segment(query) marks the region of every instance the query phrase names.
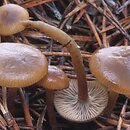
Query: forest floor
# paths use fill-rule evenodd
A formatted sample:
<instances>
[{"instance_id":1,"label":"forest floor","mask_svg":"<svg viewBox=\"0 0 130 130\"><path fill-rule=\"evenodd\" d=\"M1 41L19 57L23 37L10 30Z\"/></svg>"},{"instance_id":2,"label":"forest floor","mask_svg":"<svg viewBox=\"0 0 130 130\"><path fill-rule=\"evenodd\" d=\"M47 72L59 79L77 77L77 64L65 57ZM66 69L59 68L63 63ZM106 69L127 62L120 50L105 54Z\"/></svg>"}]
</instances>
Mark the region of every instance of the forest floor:
<instances>
[{"instance_id":1,"label":"forest floor","mask_svg":"<svg viewBox=\"0 0 130 130\"><path fill-rule=\"evenodd\" d=\"M0 1L0 5L10 3L17 4L27 9L29 13L31 20L39 21L43 21L62 30L75 40L79 47L83 58L84 68L87 80L95 80L95 77L91 73L89 66L89 60L93 52L99 49L114 46L124 46L129 45L130 39L129 33L130 33L130 16L129 0L86 0L82 1L78 0L4 0ZM22 130L36 129L37 130L98 130L130 130L130 114L129 116L130 106L129 101L125 95L120 95L117 101L111 114L102 114L98 117L91 121L82 123L76 123L65 119L60 116L55 109L53 111L57 121L52 121L48 115L47 109L46 96L46 90L42 88L36 84L33 85L25 88L20 91L16 94L9 94L13 90L8 89L8 108L12 116L11 120L16 121L15 124ZM33 45L37 48L47 57L49 65L53 65L58 67L64 71L67 76L71 79L75 79L77 78L70 55L66 48L61 45L56 41L50 37L34 29L26 29L19 33L9 36L1 36L1 42L17 42L24 43L29 45ZM0 129L7 130L18 130L18 128L15 128L12 124L8 124L1 111L0 122ZM31 127L26 114L29 114L29 120L32 122ZM12 97L15 101L10 101ZM1 93L2 96L2 90Z\"/></svg>"}]
</instances>

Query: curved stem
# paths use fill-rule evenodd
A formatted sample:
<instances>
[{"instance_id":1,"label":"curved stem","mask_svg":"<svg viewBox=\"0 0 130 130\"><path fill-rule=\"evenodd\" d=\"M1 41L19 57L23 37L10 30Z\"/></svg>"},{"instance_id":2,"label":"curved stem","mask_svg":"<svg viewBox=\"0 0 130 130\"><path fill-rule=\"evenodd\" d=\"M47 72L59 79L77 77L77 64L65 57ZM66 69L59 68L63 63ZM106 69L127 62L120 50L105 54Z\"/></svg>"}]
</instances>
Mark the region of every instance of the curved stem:
<instances>
[{"instance_id":1,"label":"curved stem","mask_svg":"<svg viewBox=\"0 0 130 130\"><path fill-rule=\"evenodd\" d=\"M60 43L65 47L67 47L67 49L71 56L73 65L77 74L78 84L78 96L80 101L86 101L88 99L88 95L87 84L84 70L83 61L79 48L78 48L76 43L71 37L61 30L55 27L40 21L25 21L21 23L23 24L23 25L29 28L37 29L41 32L42 32L51 37L55 40L56 40Z\"/></svg>"}]
</instances>

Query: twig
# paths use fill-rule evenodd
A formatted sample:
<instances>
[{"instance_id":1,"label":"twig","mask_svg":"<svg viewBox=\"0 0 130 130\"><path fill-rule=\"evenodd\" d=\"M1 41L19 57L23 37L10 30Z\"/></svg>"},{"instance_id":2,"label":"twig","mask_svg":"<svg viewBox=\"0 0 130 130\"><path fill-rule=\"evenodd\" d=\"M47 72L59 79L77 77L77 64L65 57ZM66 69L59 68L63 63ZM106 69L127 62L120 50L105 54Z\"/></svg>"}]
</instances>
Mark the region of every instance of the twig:
<instances>
[{"instance_id":1,"label":"twig","mask_svg":"<svg viewBox=\"0 0 130 130\"><path fill-rule=\"evenodd\" d=\"M4 107L6 112L8 112L7 103L7 88L6 87L2 87L2 97L3 105Z\"/></svg>"},{"instance_id":2,"label":"twig","mask_svg":"<svg viewBox=\"0 0 130 130\"><path fill-rule=\"evenodd\" d=\"M40 113L40 117L38 119L37 123L36 130L42 130L42 126L44 119L44 118L46 111L47 106L45 106L41 114Z\"/></svg>"},{"instance_id":3,"label":"twig","mask_svg":"<svg viewBox=\"0 0 130 130\"><path fill-rule=\"evenodd\" d=\"M94 25L86 11L86 9L84 15L84 16L90 28L92 29L93 33L94 34L99 45L100 46L102 46L102 43L100 38L96 30L95 25ZM74 0L77 5L80 4L80 1L78 0ZM84 10L84 9L83 8L83 10Z\"/></svg>"},{"instance_id":4,"label":"twig","mask_svg":"<svg viewBox=\"0 0 130 130\"><path fill-rule=\"evenodd\" d=\"M122 125L123 121L122 117L124 117L127 105L128 99L126 99L125 103L122 108L118 122L117 129L117 130L121 130Z\"/></svg>"},{"instance_id":5,"label":"twig","mask_svg":"<svg viewBox=\"0 0 130 130\"><path fill-rule=\"evenodd\" d=\"M93 4L90 2L88 2L88 3L98 10L101 14L102 14L113 24L114 24L115 27L126 37L129 42L130 42L130 37L126 31L125 31L121 25L119 27L119 24L117 24L117 20L113 19L109 16L104 14L103 10L99 7L97 7Z\"/></svg>"},{"instance_id":6,"label":"twig","mask_svg":"<svg viewBox=\"0 0 130 130\"><path fill-rule=\"evenodd\" d=\"M124 12L124 15L126 19L128 16L128 12L126 7L123 12ZM125 38L124 41L124 45L126 45L127 47L128 43L128 42ZM126 1L127 0L123 0L124 4Z\"/></svg>"},{"instance_id":7,"label":"twig","mask_svg":"<svg viewBox=\"0 0 130 130\"><path fill-rule=\"evenodd\" d=\"M5 108L4 107L0 101L0 109L2 113L2 114L6 114Z\"/></svg>"},{"instance_id":8,"label":"twig","mask_svg":"<svg viewBox=\"0 0 130 130\"><path fill-rule=\"evenodd\" d=\"M81 10L77 17L75 19L73 23L74 23L74 24L78 22L85 12L85 10Z\"/></svg>"},{"instance_id":9,"label":"twig","mask_svg":"<svg viewBox=\"0 0 130 130\"><path fill-rule=\"evenodd\" d=\"M85 9L83 8L87 8L85 7L88 5L83 2L80 3L76 5L78 6L76 7L69 13L65 16L65 18L70 17L75 14L79 11Z\"/></svg>"},{"instance_id":10,"label":"twig","mask_svg":"<svg viewBox=\"0 0 130 130\"><path fill-rule=\"evenodd\" d=\"M123 12L122 11L126 8L128 8L126 7L130 4L130 0L126 1L117 11L117 13Z\"/></svg>"},{"instance_id":11,"label":"twig","mask_svg":"<svg viewBox=\"0 0 130 130\"><path fill-rule=\"evenodd\" d=\"M1 115L0 113L0 121L1 125L5 126L6 128L7 124L5 120Z\"/></svg>"},{"instance_id":12,"label":"twig","mask_svg":"<svg viewBox=\"0 0 130 130\"><path fill-rule=\"evenodd\" d=\"M102 0L102 2L107 11L111 17L114 22L114 24L121 32L127 39L130 43L130 37L128 33L126 31L120 24L114 16L110 10L107 6L104 0Z\"/></svg>"},{"instance_id":13,"label":"twig","mask_svg":"<svg viewBox=\"0 0 130 130\"><path fill-rule=\"evenodd\" d=\"M20 88L19 91L20 96L22 104L22 105L24 112L25 118L27 125L31 127L31 130L35 130L34 129L31 117L29 110L29 107L25 99L24 94L22 88Z\"/></svg>"},{"instance_id":14,"label":"twig","mask_svg":"<svg viewBox=\"0 0 130 130\"><path fill-rule=\"evenodd\" d=\"M34 1L30 0L28 0L24 2L19 5L25 8L30 8L35 6L40 5L44 3L55 1L57 0L32 0Z\"/></svg>"},{"instance_id":15,"label":"twig","mask_svg":"<svg viewBox=\"0 0 130 130\"><path fill-rule=\"evenodd\" d=\"M45 54L43 55L50 56L63 56L70 57L70 53L66 52L45 52L47 51L41 53ZM91 56L92 55L86 54L81 54L83 58L90 58Z\"/></svg>"},{"instance_id":16,"label":"twig","mask_svg":"<svg viewBox=\"0 0 130 130\"><path fill-rule=\"evenodd\" d=\"M119 125L118 124L118 121L114 119L108 118L105 119L104 117L104 121L106 121L106 122L115 126ZM127 129L130 125L125 123L124 121L122 124L123 129L124 128Z\"/></svg>"},{"instance_id":17,"label":"twig","mask_svg":"<svg viewBox=\"0 0 130 130\"><path fill-rule=\"evenodd\" d=\"M107 44L107 39L105 31L103 34L102 32L102 38L103 44L105 48L110 46ZM105 30L106 26L106 17L103 16L102 25L102 27L103 25L102 30ZM106 14L106 9L104 7L104 14Z\"/></svg>"}]
</instances>

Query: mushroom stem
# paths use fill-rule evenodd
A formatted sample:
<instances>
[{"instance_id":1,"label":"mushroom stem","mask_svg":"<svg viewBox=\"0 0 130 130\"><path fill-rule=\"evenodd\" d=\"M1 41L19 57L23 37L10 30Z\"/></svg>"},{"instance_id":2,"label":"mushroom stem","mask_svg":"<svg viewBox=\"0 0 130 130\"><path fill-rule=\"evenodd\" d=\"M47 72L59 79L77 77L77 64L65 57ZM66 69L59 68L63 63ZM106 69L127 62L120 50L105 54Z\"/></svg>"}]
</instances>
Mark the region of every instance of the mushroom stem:
<instances>
[{"instance_id":1,"label":"mushroom stem","mask_svg":"<svg viewBox=\"0 0 130 130\"><path fill-rule=\"evenodd\" d=\"M77 75L78 83L78 99L83 102L87 100L88 100L88 92L86 78L84 70L83 61L79 48L78 48L76 43L71 37L61 30L55 27L43 22L39 21L26 21L22 22L23 25L29 28L37 29L41 32L45 33L46 35L51 37L55 40L62 44L64 46L62 47L67 47L67 49L71 56L73 65L75 69Z\"/></svg>"},{"instance_id":2,"label":"mushroom stem","mask_svg":"<svg viewBox=\"0 0 130 130\"><path fill-rule=\"evenodd\" d=\"M4 0L4 3L5 5L9 3L8 2L7 0Z\"/></svg>"},{"instance_id":3,"label":"mushroom stem","mask_svg":"<svg viewBox=\"0 0 130 130\"><path fill-rule=\"evenodd\" d=\"M54 92L53 90L46 89L46 97L47 109L48 115L50 126L50 128L54 130L58 130L56 118L55 112L53 106Z\"/></svg>"},{"instance_id":4,"label":"mushroom stem","mask_svg":"<svg viewBox=\"0 0 130 130\"><path fill-rule=\"evenodd\" d=\"M108 116L109 117L110 117L114 108L116 104L116 102L119 96L119 94L110 90L109 91L109 98L107 106L104 111L104 113L103 111L104 115Z\"/></svg>"},{"instance_id":5,"label":"mushroom stem","mask_svg":"<svg viewBox=\"0 0 130 130\"><path fill-rule=\"evenodd\" d=\"M17 94L18 88L12 88L14 89L8 88L7 98L7 102L8 110L10 111L11 115L15 116L16 111L15 106L15 101L17 98Z\"/></svg>"}]
</instances>

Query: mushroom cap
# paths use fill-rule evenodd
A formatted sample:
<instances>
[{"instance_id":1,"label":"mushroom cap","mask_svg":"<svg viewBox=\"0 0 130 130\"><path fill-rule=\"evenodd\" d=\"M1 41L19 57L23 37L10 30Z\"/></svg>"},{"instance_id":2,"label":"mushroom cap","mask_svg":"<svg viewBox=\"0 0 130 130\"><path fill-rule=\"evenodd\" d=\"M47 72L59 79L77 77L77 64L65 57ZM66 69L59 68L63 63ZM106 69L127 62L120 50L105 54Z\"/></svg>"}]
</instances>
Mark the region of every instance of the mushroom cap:
<instances>
[{"instance_id":1,"label":"mushroom cap","mask_svg":"<svg viewBox=\"0 0 130 130\"><path fill-rule=\"evenodd\" d=\"M19 43L1 43L0 46L0 86L7 87L25 87L33 84L37 82L43 77L47 74L48 68L48 64L45 56L37 49L31 46Z\"/></svg>"},{"instance_id":2,"label":"mushroom cap","mask_svg":"<svg viewBox=\"0 0 130 130\"><path fill-rule=\"evenodd\" d=\"M106 48L99 50L91 56L90 62L89 63L90 69L92 73L97 79L98 81L107 87L116 92L121 94L130 95L130 46L121 46L117 47L112 47Z\"/></svg>"},{"instance_id":3,"label":"mushroom cap","mask_svg":"<svg viewBox=\"0 0 130 130\"><path fill-rule=\"evenodd\" d=\"M20 25L20 21L30 20L29 19L29 15L27 11L28 10L26 10L22 7L18 5L14 4L7 4L0 7L0 35L10 35L20 32L26 28L21 24Z\"/></svg>"},{"instance_id":4,"label":"mushroom cap","mask_svg":"<svg viewBox=\"0 0 130 130\"><path fill-rule=\"evenodd\" d=\"M103 111L107 105L108 99L108 94L106 88L105 88L98 83L99 82L93 81L89 81L87 82L88 86L88 92L89 100L88 100L84 102L80 102L78 99L78 85L77 80L73 79L71 79L69 88L62 90L56 91L54 97L54 104L57 111L61 116L68 120L76 122L85 122L90 121L100 115Z\"/></svg>"},{"instance_id":5,"label":"mushroom cap","mask_svg":"<svg viewBox=\"0 0 130 130\"><path fill-rule=\"evenodd\" d=\"M49 67L48 65L48 71L47 75L38 82L39 85L42 86L47 89L57 90L64 89L69 87L69 80L65 73L63 72L65 71L63 71L57 67L55 66L50 65Z\"/></svg>"}]
</instances>

